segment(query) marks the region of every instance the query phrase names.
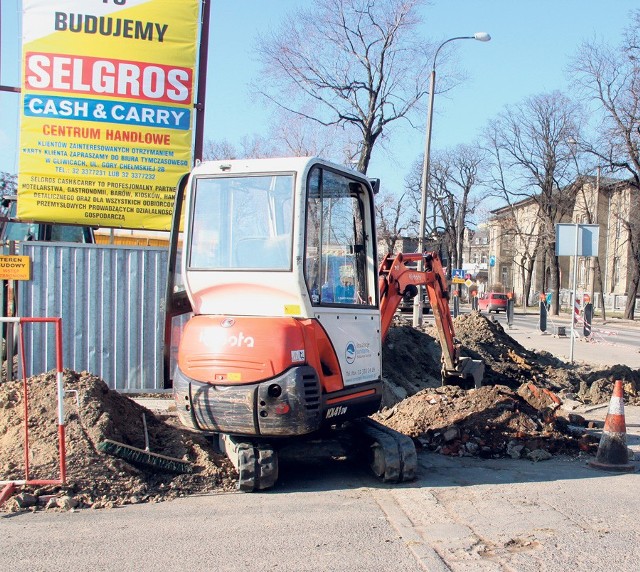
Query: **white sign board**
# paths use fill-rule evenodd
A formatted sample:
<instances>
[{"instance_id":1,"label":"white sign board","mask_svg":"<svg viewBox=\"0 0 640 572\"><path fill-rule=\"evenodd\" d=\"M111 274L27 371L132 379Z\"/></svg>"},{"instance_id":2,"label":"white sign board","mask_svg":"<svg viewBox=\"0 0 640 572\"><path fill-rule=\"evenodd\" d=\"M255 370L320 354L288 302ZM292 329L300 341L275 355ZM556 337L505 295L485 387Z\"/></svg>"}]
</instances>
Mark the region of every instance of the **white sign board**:
<instances>
[{"instance_id":1,"label":"white sign board","mask_svg":"<svg viewBox=\"0 0 640 572\"><path fill-rule=\"evenodd\" d=\"M571 256L598 257L599 230L599 225L595 224L556 224L556 256ZM577 233L577 243L576 240L576 231Z\"/></svg>"}]
</instances>

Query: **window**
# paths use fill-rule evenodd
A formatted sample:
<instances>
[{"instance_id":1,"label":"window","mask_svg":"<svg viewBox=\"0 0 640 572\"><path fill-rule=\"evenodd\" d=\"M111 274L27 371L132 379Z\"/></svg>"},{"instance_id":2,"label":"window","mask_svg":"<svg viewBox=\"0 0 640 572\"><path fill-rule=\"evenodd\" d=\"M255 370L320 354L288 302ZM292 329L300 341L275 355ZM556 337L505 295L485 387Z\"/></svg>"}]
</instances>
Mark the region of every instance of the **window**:
<instances>
[{"instance_id":1,"label":"window","mask_svg":"<svg viewBox=\"0 0 640 572\"><path fill-rule=\"evenodd\" d=\"M509 275L509 267L505 265L504 264L501 268L501 278L502 284L506 286L509 285L508 279Z\"/></svg>"},{"instance_id":2,"label":"window","mask_svg":"<svg viewBox=\"0 0 640 572\"><path fill-rule=\"evenodd\" d=\"M620 257L614 257L613 261L612 276L612 287L613 285L612 292L619 286L620 276Z\"/></svg>"},{"instance_id":3,"label":"window","mask_svg":"<svg viewBox=\"0 0 640 572\"><path fill-rule=\"evenodd\" d=\"M292 223L294 176L290 174L278 175L240 176L200 178L196 180L192 211L192 234L189 255L189 268L194 269L219 270L287 270L291 269L292 245Z\"/></svg>"},{"instance_id":4,"label":"window","mask_svg":"<svg viewBox=\"0 0 640 572\"><path fill-rule=\"evenodd\" d=\"M360 183L328 170L314 167L309 175L307 191L307 215L305 265L305 279L313 304L346 305L372 305L375 297L369 293L369 282L367 278L367 237L365 231L365 209L369 202L364 200L365 191Z\"/></svg>"}]
</instances>

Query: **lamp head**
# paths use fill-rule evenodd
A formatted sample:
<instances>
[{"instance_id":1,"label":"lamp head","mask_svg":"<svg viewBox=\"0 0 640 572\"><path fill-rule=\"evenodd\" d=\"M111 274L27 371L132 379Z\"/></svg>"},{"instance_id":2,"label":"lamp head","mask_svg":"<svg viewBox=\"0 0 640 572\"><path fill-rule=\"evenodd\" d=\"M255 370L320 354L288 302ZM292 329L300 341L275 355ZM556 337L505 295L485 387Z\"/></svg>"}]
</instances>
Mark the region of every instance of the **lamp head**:
<instances>
[{"instance_id":1,"label":"lamp head","mask_svg":"<svg viewBox=\"0 0 640 572\"><path fill-rule=\"evenodd\" d=\"M478 32L473 35L474 39L479 41L486 42L491 40L491 37L489 33L485 32Z\"/></svg>"}]
</instances>

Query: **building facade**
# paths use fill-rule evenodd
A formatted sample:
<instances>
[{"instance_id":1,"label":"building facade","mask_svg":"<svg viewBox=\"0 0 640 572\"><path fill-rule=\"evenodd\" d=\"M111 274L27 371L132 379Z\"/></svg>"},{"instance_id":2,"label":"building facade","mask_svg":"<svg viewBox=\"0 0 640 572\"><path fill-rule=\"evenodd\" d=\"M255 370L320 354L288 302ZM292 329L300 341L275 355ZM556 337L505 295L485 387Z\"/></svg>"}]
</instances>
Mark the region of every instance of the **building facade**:
<instances>
[{"instance_id":1,"label":"building facade","mask_svg":"<svg viewBox=\"0 0 640 572\"><path fill-rule=\"evenodd\" d=\"M603 300L607 308L622 309L626 303L626 294L633 272L634 260L629 239L628 226L633 209L638 200L638 189L629 182L597 177L580 178L561 192L575 195L573 207L566 216L556 222L565 223L599 225L598 257L579 257L577 263L576 288L578 296L589 294L598 308ZM491 289L507 291L513 291L518 305L522 302L526 278L530 269L531 281L528 304L536 304L540 293L549 290L549 263L545 258L544 239L538 203L533 197L495 210L488 222L490 262L488 281ZM559 256L561 304L570 304L570 293L573 286L574 256Z\"/></svg>"}]
</instances>

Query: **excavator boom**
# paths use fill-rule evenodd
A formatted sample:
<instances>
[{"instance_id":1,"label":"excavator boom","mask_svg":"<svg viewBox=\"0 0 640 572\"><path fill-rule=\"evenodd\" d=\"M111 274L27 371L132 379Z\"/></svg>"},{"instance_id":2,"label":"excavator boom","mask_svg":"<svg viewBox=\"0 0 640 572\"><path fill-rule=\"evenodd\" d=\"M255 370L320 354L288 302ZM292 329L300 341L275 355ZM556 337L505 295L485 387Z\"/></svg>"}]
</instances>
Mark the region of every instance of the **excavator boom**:
<instances>
[{"instance_id":1,"label":"excavator boom","mask_svg":"<svg viewBox=\"0 0 640 572\"><path fill-rule=\"evenodd\" d=\"M449 305L449 292L446 286L447 282L441 261L436 251L422 255L418 253L399 253L392 258L389 254L383 260L379 269L379 284L381 300L381 313L382 337L385 339L398 305L403 297L414 297L417 293L417 286L425 286L431 305L439 340L442 350L442 375L444 384L453 384L481 386L484 373L484 362L460 356L460 344L456 338ZM424 271L408 267L407 263L419 263L423 259Z\"/></svg>"}]
</instances>

